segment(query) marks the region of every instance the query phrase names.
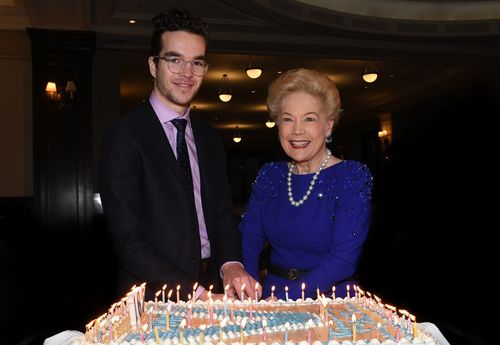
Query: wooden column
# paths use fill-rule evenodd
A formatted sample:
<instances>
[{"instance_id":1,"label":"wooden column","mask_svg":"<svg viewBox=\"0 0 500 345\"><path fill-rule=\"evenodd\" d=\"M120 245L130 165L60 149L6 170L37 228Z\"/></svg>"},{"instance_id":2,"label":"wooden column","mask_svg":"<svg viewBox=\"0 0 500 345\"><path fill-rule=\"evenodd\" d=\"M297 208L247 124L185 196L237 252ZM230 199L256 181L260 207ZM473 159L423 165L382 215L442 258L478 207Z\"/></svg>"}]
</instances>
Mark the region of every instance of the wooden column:
<instances>
[{"instance_id":1,"label":"wooden column","mask_svg":"<svg viewBox=\"0 0 500 345\"><path fill-rule=\"evenodd\" d=\"M70 232L74 235L87 229L93 217L92 199L93 195L92 168L92 115L91 108L92 63L95 47L95 32L63 31L36 29L27 29L31 40L33 83L33 121L34 187L34 211L43 229L50 232ZM55 82L60 90L65 88L67 81L73 81L77 89L72 100L68 94L63 95L65 102L50 100L44 88L49 80Z\"/></svg>"}]
</instances>

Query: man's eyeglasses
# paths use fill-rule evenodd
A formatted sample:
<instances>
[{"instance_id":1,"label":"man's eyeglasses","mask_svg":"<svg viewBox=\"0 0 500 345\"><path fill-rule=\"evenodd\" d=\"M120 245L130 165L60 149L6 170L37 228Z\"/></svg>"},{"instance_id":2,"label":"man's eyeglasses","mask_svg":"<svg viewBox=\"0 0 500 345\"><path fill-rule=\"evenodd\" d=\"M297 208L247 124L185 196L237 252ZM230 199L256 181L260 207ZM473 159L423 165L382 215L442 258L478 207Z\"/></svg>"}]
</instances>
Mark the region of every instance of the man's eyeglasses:
<instances>
[{"instance_id":1,"label":"man's eyeglasses","mask_svg":"<svg viewBox=\"0 0 500 345\"><path fill-rule=\"evenodd\" d=\"M154 59L158 60L159 59L164 60L167 64L168 69L173 73L180 74L185 68L187 63L190 63L192 73L196 76L203 76L207 73L208 69L208 63L205 61L200 59L196 59L189 61L187 61L179 57L173 56L168 56L164 57L158 56L154 56Z\"/></svg>"}]
</instances>

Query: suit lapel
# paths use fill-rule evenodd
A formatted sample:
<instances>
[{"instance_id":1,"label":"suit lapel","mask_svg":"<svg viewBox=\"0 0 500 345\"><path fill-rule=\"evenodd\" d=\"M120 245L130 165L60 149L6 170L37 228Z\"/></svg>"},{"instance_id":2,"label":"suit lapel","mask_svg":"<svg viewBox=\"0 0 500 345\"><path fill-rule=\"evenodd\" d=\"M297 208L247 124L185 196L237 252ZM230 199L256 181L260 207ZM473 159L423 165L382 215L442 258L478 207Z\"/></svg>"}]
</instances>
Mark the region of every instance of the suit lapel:
<instances>
[{"instance_id":1,"label":"suit lapel","mask_svg":"<svg viewBox=\"0 0 500 345\"><path fill-rule=\"evenodd\" d=\"M145 102L144 109L144 116L141 117L145 126L146 130L149 134L149 138L153 143L153 145L157 150L175 176L188 188L186 180L183 176L174 154L166 136L162 126L149 102Z\"/></svg>"}]
</instances>

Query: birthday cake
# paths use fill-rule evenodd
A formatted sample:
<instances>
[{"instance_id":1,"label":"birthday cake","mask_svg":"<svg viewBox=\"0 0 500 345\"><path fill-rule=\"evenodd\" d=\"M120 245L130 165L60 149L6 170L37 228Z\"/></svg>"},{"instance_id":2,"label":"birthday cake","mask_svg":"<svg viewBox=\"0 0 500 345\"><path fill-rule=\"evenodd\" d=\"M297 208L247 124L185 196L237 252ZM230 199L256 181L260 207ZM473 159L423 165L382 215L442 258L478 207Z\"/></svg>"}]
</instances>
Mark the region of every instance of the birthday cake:
<instances>
[{"instance_id":1,"label":"birthday cake","mask_svg":"<svg viewBox=\"0 0 500 345\"><path fill-rule=\"evenodd\" d=\"M154 301L143 302L144 285L135 287L119 302L112 305L108 312L87 324L85 334L73 341L72 345L92 345L97 344L136 345L179 345L183 344L228 345L259 344L282 345L334 345L419 344L438 345L433 336L415 322L414 316L407 312L385 304L376 296L357 288L355 296L342 298L320 296L316 299L299 299L295 301L246 299L233 301L225 297L222 301L170 301L170 295L165 300L165 293L160 297L158 293Z\"/></svg>"}]
</instances>

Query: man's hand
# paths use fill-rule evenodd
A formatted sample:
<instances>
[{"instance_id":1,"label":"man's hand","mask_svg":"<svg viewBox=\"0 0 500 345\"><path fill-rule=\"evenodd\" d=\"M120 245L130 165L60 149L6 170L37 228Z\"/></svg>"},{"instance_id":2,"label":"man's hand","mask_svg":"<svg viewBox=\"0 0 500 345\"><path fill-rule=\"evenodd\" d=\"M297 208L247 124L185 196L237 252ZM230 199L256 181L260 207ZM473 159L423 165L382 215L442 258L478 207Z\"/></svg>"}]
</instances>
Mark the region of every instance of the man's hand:
<instances>
[{"instance_id":1,"label":"man's hand","mask_svg":"<svg viewBox=\"0 0 500 345\"><path fill-rule=\"evenodd\" d=\"M244 269L241 264L237 263L232 263L226 265L223 269L223 278L224 286L229 286L228 292L230 291L237 294L238 298L241 299L242 297L242 293L244 293L244 299L249 297L253 299L255 298L256 288L257 281L250 276ZM258 297L259 298L262 296L262 288L259 283L257 291ZM244 290L242 288L244 284Z\"/></svg>"}]
</instances>

